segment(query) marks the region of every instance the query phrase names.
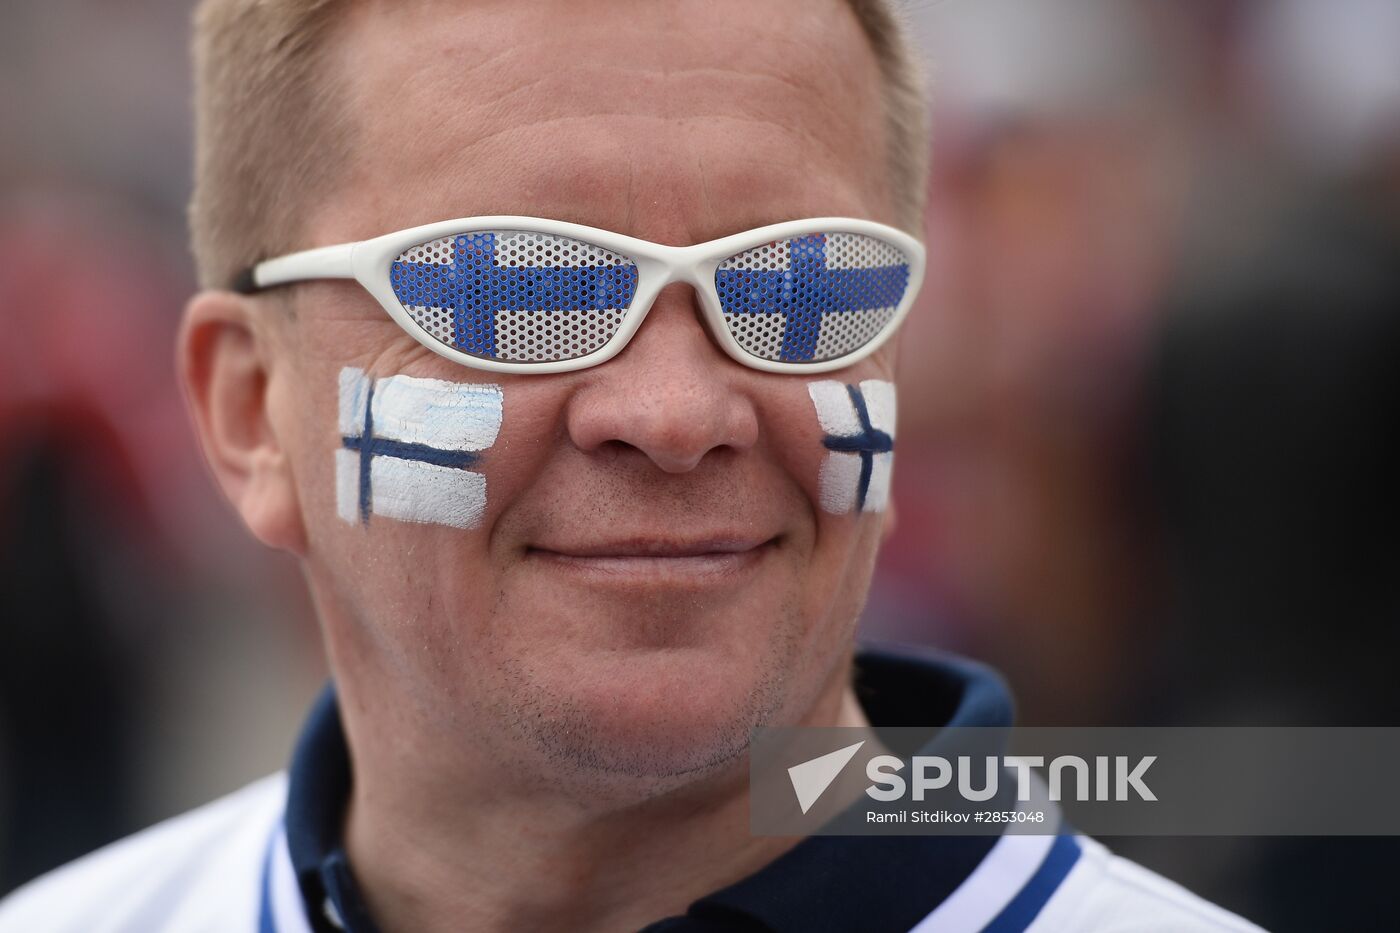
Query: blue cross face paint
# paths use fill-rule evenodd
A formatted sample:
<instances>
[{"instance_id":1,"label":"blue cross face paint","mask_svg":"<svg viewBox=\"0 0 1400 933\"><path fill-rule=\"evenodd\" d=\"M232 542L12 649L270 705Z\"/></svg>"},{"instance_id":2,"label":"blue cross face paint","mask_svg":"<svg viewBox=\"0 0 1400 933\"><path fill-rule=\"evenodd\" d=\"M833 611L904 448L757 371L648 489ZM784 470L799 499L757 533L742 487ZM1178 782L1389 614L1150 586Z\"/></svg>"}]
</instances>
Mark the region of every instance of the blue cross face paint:
<instances>
[{"instance_id":1,"label":"blue cross face paint","mask_svg":"<svg viewBox=\"0 0 1400 933\"><path fill-rule=\"evenodd\" d=\"M888 503L893 456L896 416L896 393L894 385L888 381L872 379L849 385L830 380L809 383L808 390L824 432L823 445L829 450L818 477L821 508L833 514L883 511Z\"/></svg>"},{"instance_id":2,"label":"blue cross face paint","mask_svg":"<svg viewBox=\"0 0 1400 933\"><path fill-rule=\"evenodd\" d=\"M408 522L439 524L466 530L479 524L486 510L486 476L474 469L484 451L495 443L503 420L503 394L499 385L465 384L399 375L373 381L357 367L342 369L339 379L339 429L342 443L335 456L338 515L347 522L368 525L372 515Z\"/></svg>"}]
</instances>

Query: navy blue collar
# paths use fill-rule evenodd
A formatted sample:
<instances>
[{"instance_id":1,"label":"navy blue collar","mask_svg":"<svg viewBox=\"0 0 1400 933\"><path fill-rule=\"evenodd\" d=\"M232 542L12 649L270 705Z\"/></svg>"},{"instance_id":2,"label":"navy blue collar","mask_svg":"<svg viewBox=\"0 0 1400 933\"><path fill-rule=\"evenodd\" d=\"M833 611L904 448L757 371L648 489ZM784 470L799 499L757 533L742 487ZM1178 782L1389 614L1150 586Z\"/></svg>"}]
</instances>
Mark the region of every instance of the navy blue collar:
<instances>
[{"instance_id":1,"label":"navy blue collar","mask_svg":"<svg viewBox=\"0 0 1400 933\"><path fill-rule=\"evenodd\" d=\"M811 836L750 877L695 902L684 916L664 919L647 927L644 933L715 933L719 931L770 931L774 933L820 929L858 929L872 933L910 930L964 881L996 841L994 836L894 836L866 837ZM291 858L313 931L334 933L326 914L336 913L350 933L370 933L376 929L357 887L342 842L342 822L351 787L350 761L333 690L328 687L312 709L293 757L285 822ZM1010 726L1014 715L1010 695L1000 678L988 668L960 658L914 649L868 649L856 655L856 693L871 723L878 727L946 725L963 726Z\"/></svg>"}]
</instances>

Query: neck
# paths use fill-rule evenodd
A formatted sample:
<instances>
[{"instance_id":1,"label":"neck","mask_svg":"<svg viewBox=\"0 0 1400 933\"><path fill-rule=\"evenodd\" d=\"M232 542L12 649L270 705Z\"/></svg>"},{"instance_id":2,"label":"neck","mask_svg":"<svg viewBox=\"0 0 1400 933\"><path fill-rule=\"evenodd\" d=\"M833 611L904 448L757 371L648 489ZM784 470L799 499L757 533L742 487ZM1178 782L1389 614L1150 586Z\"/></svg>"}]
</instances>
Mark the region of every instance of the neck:
<instances>
[{"instance_id":1,"label":"neck","mask_svg":"<svg viewBox=\"0 0 1400 933\"><path fill-rule=\"evenodd\" d=\"M355 784L346 824L346 849L371 912L384 930L473 931L568 929L581 932L635 930L664 917L684 913L690 902L750 875L795 845L798 839L753 836L749 831L747 755L713 777L650 797L643 802L618 803L619 795L609 793L604 804L541 792L537 784L512 793L510 781L493 780L494 789L486 792L480 780L458 773L434 785L391 762L412 762L410 755L380 756L356 756ZM811 726L868 724L844 678L801 721ZM346 722L352 748L359 728Z\"/></svg>"}]
</instances>

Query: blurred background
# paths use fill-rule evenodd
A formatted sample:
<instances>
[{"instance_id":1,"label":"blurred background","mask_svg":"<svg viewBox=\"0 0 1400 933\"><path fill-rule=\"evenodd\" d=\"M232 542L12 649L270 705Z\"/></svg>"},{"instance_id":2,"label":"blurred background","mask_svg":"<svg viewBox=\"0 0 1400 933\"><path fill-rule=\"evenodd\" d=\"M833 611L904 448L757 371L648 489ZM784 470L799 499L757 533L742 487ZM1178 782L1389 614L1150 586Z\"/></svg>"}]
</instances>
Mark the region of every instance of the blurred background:
<instances>
[{"instance_id":1,"label":"blurred background","mask_svg":"<svg viewBox=\"0 0 1400 933\"><path fill-rule=\"evenodd\" d=\"M916 0L907 4L930 63L934 112L928 284L904 336L896 533L884 553L864 625L868 636L932 644L988 660L1008 674L1026 724L1400 724L1400 565L1400 2L1381 0ZM193 283L182 212L190 187L188 0L21 0L0 18L0 310L0 704L0 893L71 857L283 766L305 709L326 674L297 569L248 539L205 478L172 377L172 332ZM1119 839L1112 846L1273 930L1385 929L1400 853L1396 840Z\"/></svg>"}]
</instances>

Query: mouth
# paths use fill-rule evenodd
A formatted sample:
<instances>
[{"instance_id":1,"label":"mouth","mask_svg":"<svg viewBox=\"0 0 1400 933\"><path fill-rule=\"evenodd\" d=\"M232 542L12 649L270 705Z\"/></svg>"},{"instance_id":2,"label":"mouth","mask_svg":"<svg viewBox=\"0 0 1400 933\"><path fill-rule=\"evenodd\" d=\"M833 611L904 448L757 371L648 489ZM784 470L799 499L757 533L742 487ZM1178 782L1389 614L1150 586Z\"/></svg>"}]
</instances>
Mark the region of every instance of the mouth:
<instances>
[{"instance_id":1,"label":"mouth","mask_svg":"<svg viewBox=\"0 0 1400 933\"><path fill-rule=\"evenodd\" d=\"M779 544L779 537L759 538L740 536L716 536L703 538L643 537L584 543L553 543L527 548L526 557L556 570L592 578L601 582L671 583L682 584L729 578L756 567Z\"/></svg>"}]
</instances>

